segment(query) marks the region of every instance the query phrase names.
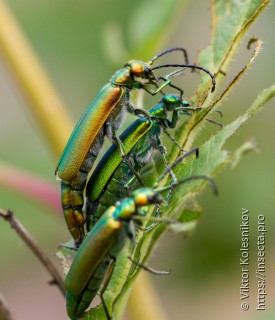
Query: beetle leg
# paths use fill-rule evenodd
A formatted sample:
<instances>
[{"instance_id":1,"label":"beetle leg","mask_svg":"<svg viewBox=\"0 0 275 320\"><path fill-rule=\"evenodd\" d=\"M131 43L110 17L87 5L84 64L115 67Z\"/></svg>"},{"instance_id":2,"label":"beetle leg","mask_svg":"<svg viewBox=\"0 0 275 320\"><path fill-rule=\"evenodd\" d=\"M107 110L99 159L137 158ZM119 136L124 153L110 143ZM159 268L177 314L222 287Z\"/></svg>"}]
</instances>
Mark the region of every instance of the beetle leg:
<instances>
[{"instance_id":1,"label":"beetle leg","mask_svg":"<svg viewBox=\"0 0 275 320\"><path fill-rule=\"evenodd\" d=\"M137 266L153 275L169 275L171 274L171 270L169 271L162 271L156 270L141 263L140 263L132 258L131 256L128 256L128 259Z\"/></svg>"},{"instance_id":2,"label":"beetle leg","mask_svg":"<svg viewBox=\"0 0 275 320\"><path fill-rule=\"evenodd\" d=\"M113 257L111 262L109 266L109 268L106 274L99 293L102 304L107 320L111 320L112 319L109 313L106 302L105 301L103 295L110 281L115 265L116 262L116 258Z\"/></svg>"},{"instance_id":3,"label":"beetle leg","mask_svg":"<svg viewBox=\"0 0 275 320\"><path fill-rule=\"evenodd\" d=\"M128 158L126 154L124 146L121 140L116 135L115 131L113 130L112 135L112 139L113 141L117 146L120 151L121 155L123 159L127 164L140 183L141 185L145 187L144 183L139 173L137 172ZM109 126L113 129L113 128L110 123Z\"/></svg>"}]
</instances>

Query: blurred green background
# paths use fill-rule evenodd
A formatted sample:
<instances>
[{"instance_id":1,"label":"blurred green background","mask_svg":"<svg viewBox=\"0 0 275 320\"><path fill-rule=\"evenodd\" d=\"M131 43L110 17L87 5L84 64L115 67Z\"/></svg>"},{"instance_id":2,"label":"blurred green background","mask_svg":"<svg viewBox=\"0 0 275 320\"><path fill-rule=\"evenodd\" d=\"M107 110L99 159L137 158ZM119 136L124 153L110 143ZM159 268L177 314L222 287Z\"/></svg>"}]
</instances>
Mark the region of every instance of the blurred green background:
<instances>
[{"instance_id":1,"label":"blurred green background","mask_svg":"<svg viewBox=\"0 0 275 320\"><path fill-rule=\"evenodd\" d=\"M200 199L204 212L195 233L188 239L168 232L161 240L150 261L151 265L160 270L173 269L170 277L152 277L155 286L169 319L274 319L275 278L273 273L275 258L271 248L275 238L271 230L275 227L274 208L275 174L274 169L275 148L273 140L275 111L274 106L275 102L271 101L264 111L254 117L227 144L228 149L232 150L248 138L255 137L259 147L260 153L246 155L237 168L232 171L229 166L215 178L220 194L215 198L207 188ZM142 37L146 29L158 24L160 19L171 10L173 1L149 1L97 0L92 1L52 0L43 1L25 0L9 0L8 2L62 98L75 122L93 97L128 56L125 50L134 58L149 59L160 50L174 46L184 46L188 51L191 62L196 60L198 52L210 42L210 13L208 1L176 1L176 11L169 17L168 32L164 34L161 28L156 28L155 36L150 41L151 45L142 51ZM0 220L0 290L5 296L18 319L24 320L43 319L67 319L64 301L57 289L47 285L49 276L5 221ZM1 160L41 176L57 187L54 174L57 161L52 154L45 138L28 108L28 104L7 64L0 58L0 88L1 96L0 139ZM275 7L271 5L260 16L249 32L250 36L255 34L264 41L264 50L257 59L255 64L221 107L224 116L221 120L225 125L246 110L254 100L260 90L274 83L274 53L275 49L274 26ZM54 261L59 264L54 255L58 244L67 241L69 237L63 220L48 209L0 185L0 207L12 209ZM240 308L240 294L241 268L239 264L241 240L240 224L242 207L250 210L250 310L244 313ZM258 213L265 215L267 228L266 254L267 258L266 273L267 286L266 311L256 311L257 288L255 275L257 254L256 250L257 222ZM249 58L251 53L246 50L244 41L224 81L228 83ZM185 95L190 97L196 88L196 76L192 76L184 81ZM217 129L207 123L200 136L208 136ZM116 36L121 37L121 41L109 41Z\"/></svg>"}]
</instances>

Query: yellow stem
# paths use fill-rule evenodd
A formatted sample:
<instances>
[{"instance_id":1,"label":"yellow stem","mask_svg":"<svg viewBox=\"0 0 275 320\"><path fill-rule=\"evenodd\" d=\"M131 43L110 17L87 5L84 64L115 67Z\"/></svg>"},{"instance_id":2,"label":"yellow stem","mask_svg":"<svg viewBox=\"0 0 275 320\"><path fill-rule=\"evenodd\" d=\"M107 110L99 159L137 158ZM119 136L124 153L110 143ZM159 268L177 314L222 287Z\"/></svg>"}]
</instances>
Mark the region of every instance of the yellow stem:
<instances>
[{"instance_id":1,"label":"yellow stem","mask_svg":"<svg viewBox=\"0 0 275 320\"><path fill-rule=\"evenodd\" d=\"M138 278L138 281L134 284L133 289L129 298L127 306L127 312L131 320L163 320L167 319L164 313L161 303L158 298L155 290L148 275L142 272Z\"/></svg>"},{"instance_id":2,"label":"yellow stem","mask_svg":"<svg viewBox=\"0 0 275 320\"><path fill-rule=\"evenodd\" d=\"M72 123L66 110L66 108L61 101L50 82L38 59L30 46L28 41L22 32L15 18L3 0L0 0L0 46L4 56L10 67L15 74L24 93L29 100L31 109L43 131L56 157L60 155L72 130Z\"/></svg>"}]
</instances>

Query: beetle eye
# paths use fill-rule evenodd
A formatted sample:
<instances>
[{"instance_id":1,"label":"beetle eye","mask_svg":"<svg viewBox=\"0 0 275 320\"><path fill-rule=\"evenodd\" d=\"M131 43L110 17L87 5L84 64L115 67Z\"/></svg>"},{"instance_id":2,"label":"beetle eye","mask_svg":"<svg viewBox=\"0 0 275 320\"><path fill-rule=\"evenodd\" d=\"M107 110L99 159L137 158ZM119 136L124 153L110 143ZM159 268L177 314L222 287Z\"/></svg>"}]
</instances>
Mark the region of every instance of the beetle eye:
<instances>
[{"instance_id":1,"label":"beetle eye","mask_svg":"<svg viewBox=\"0 0 275 320\"><path fill-rule=\"evenodd\" d=\"M146 67L144 67L144 73L146 76L147 78L149 76L150 72L148 68Z\"/></svg>"},{"instance_id":2,"label":"beetle eye","mask_svg":"<svg viewBox=\"0 0 275 320\"><path fill-rule=\"evenodd\" d=\"M152 72L151 68L149 68L145 66L144 67L144 74L145 78L150 79L150 78L154 78L154 76Z\"/></svg>"},{"instance_id":3,"label":"beetle eye","mask_svg":"<svg viewBox=\"0 0 275 320\"><path fill-rule=\"evenodd\" d=\"M165 95L163 98L163 102L167 103L171 102L171 96L169 95Z\"/></svg>"}]
</instances>

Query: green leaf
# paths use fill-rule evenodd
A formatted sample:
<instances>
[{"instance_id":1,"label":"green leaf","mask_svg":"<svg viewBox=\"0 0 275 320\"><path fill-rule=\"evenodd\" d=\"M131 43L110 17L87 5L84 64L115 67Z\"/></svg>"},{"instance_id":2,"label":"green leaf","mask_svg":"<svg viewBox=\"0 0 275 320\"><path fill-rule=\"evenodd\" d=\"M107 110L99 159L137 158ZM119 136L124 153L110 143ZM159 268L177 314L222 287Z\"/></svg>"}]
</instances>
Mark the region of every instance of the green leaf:
<instances>
[{"instance_id":1,"label":"green leaf","mask_svg":"<svg viewBox=\"0 0 275 320\"><path fill-rule=\"evenodd\" d=\"M181 212L177 217L177 220L184 223L189 222L194 220L198 220L202 213L202 209L195 198L191 193L189 197L186 197L185 202L184 208Z\"/></svg>"},{"instance_id":2,"label":"green leaf","mask_svg":"<svg viewBox=\"0 0 275 320\"><path fill-rule=\"evenodd\" d=\"M183 149L187 149L191 146L201 127L210 114L215 111L220 104L233 88L240 79L250 67L259 53L261 48L262 43L259 39L256 42L256 47L249 61L239 72L233 79L229 84L221 95L212 103L211 99L213 100L214 96L211 96L204 92L205 88L201 85L197 92L197 96L193 99L194 103L202 107L200 111L194 112L189 121L183 124L177 131L176 136L176 140L181 144ZM174 161L177 154L176 149L170 154L170 161ZM204 101L201 106L200 101ZM203 99L200 97L204 97Z\"/></svg>"},{"instance_id":3,"label":"green leaf","mask_svg":"<svg viewBox=\"0 0 275 320\"><path fill-rule=\"evenodd\" d=\"M196 221L189 221L191 222L183 223L179 223L171 224L169 225L169 229L176 233L184 233L185 237L186 237L192 234L190 233L193 233L196 227L197 223Z\"/></svg>"},{"instance_id":4,"label":"green leaf","mask_svg":"<svg viewBox=\"0 0 275 320\"><path fill-rule=\"evenodd\" d=\"M243 155L244 155L252 151L256 152L258 151L256 141L253 139L249 139L251 140L247 141L241 146L237 149L235 151L231 157L231 166L233 170L237 165L241 159Z\"/></svg>"},{"instance_id":5,"label":"green leaf","mask_svg":"<svg viewBox=\"0 0 275 320\"><path fill-rule=\"evenodd\" d=\"M76 254L77 250L74 246L74 242L72 238L68 243L59 245L58 248L56 255L60 261L62 269L64 274L67 275L68 272L71 266L73 260Z\"/></svg>"},{"instance_id":6,"label":"green leaf","mask_svg":"<svg viewBox=\"0 0 275 320\"><path fill-rule=\"evenodd\" d=\"M92 320L105 319L105 314L103 308L99 305L93 308L93 312L88 312L84 313L83 317L81 317L81 320Z\"/></svg>"},{"instance_id":7,"label":"green leaf","mask_svg":"<svg viewBox=\"0 0 275 320\"><path fill-rule=\"evenodd\" d=\"M239 117L234 121L226 126L210 139L204 146L200 148L200 154L198 159L191 159L185 164L174 169L175 175L185 178L192 176L199 175L214 176L220 169L230 161L239 161L242 154L246 151L251 150L255 150L256 146L254 142L246 143L243 145L231 156L227 150L223 150L222 148L225 143L239 128L242 125L251 117L255 115L264 105L267 102L275 96L275 84L269 88L261 91L255 101L245 114ZM174 212L179 209L179 206L182 205L182 196L191 191L195 192L202 189L200 188L207 183L200 181L194 181L187 184L183 184L176 189L170 204L170 211Z\"/></svg>"},{"instance_id":8,"label":"green leaf","mask_svg":"<svg viewBox=\"0 0 275 320\"><path fill-rule=\"evenodd\" d=\"M270 1L268 0L246 0L242 1L236 0L227 1L221 0L211 1L212 25L212 44L200 52L198 63L209 69L217 75L216 81L219 83L223 77L222 75L217 73L221 70L226 73L238 47L248 28ZM209 79L202 75L203 82L202 80L201 86L209 85Z\"/></svg>"}]
</instances>

